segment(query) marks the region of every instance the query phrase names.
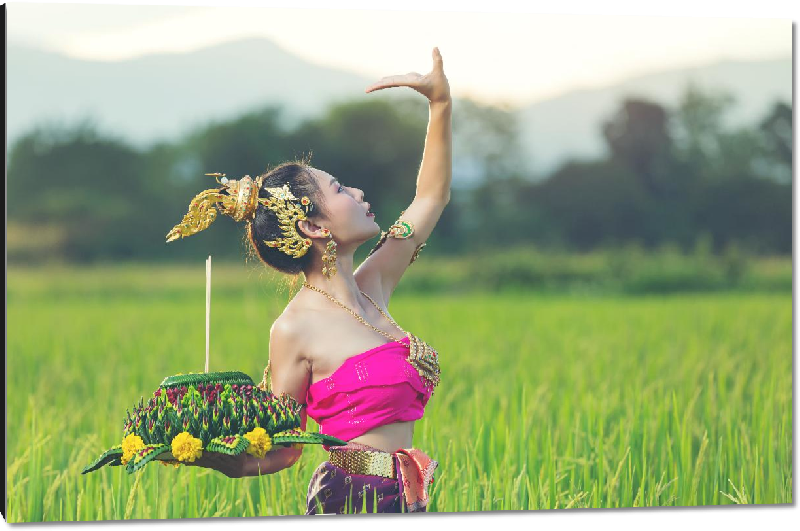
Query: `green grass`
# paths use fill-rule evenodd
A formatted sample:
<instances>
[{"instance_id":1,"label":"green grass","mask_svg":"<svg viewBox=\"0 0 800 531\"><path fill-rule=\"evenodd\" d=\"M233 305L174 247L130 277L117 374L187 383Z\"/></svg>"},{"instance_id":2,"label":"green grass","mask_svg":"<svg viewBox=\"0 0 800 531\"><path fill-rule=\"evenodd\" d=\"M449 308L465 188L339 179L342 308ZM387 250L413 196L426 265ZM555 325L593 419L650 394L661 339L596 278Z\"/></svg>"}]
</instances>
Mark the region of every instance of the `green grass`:
<instances>
[{"instance_id":1,"label":"green grass","mask_svg":"<svg viewBox=\"0 0 800 531\"><path fill-rule=\"evenodd\" d=\"M627 296L570 296L530 293L405 294L401 283L389 308L399 324L426 340L441 353L442 382L415 430L414 444L440 462L428 510L441 512L586 507L622 507L792 503L792 292ZM262 478L229 479L216 472L193 467L176 469L153 464L131 477L118 466L81 476L80 470L104 450L121 440L123 412L155 389L165 375L203 370L205 351L205 268L201 262L196 268L112 267L82 270L64 269L8 272L7 407L7 497L9 522L287 515L303 514L309 477L326 455L320 447L308 446L296 466ZM242 370L259 381L268 357L268 328L292 295L246 266L214 266L212 286L211 370Z\"/></svg>"}]
</instances>

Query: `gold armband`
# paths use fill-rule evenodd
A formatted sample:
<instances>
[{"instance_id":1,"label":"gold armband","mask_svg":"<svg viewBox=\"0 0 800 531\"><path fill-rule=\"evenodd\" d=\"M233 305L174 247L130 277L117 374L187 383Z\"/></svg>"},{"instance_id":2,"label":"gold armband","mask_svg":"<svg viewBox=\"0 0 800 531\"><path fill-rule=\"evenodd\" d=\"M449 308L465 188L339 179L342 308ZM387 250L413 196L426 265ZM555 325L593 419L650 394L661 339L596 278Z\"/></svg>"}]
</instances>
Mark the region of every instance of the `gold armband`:
<instances>
[{"instance_id":1,"label":"gold armband","mask_svg":"<svg viewBox=\"0 0 800 531\"><path fill-rule=\"evenodd\" d=\"M427 243L428 242L423 242L417 246L414 252L410 261L409 265L414 262L417 258L421 250Z\"/></svg>"},{"instance_id":2,"label":"gold armband","mask_svg":"<svg viewBox=\"0 0 800 531\"><path fill-rule=\"evenodd\" d=\"M388 237L391 237L401 239L407 239L414 235L414 228L412 223L405 220L399 219L390 227L389 231L382 231L380 238L376 244L367 256L367 258L375 252L384 244ZM409 263L409 265L414 262L417 258L421 249L425 246L427 242L423 242L418 245L415 250ZM405 210L401 212L401 216L405 211Z\"/></svg>"}]
</instances>

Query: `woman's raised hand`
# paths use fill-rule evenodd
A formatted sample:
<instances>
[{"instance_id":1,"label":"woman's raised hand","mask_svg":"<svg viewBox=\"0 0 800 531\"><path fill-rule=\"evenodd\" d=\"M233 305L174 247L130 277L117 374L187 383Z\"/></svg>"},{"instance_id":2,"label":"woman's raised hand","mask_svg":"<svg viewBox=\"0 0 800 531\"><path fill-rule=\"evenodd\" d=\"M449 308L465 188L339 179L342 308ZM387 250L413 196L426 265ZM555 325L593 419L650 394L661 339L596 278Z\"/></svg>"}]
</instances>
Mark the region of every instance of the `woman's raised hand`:
<instances>
[{"instance_id":1,"label":"woman's raised hand","mask_svg":"<svg viewBox=\"0 0 800 531\"><path fill-rule=\"evenodd\" d=\"M422 94L428 98L431 103L450 101L450 89L448 81L444 73L442 57L437 46L433 50L433 68L428 74L422 75L416 72L411 72L404 75L395 75L384 77L371 85L365 89L366 93L391 87L407 86Z\"/></svg>"}]
</instances>

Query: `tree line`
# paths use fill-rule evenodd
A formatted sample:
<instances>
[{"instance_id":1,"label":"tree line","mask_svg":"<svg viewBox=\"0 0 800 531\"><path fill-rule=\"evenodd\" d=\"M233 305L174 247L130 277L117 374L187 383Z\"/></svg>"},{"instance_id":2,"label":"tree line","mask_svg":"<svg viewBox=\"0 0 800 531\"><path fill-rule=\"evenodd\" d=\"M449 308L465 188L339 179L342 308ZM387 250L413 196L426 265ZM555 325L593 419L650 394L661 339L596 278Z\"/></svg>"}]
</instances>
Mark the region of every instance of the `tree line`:
<instances>
[{"instance_id":1,"label":"tree line","mask_svg":"<svg viewBox=\"0 0 800 531\"><path fill-rule=\"evenodd\" d=\"M606 146L606 154L596 160L567 160L548 175L534 175L524 164L523 150L536 150L536 146L521 146L515 113L461 99L454 101L454 182L465 167L476 176L475 186L453 188L452 199L425 249L431 254L468 255L474 251L525 245L581 252L633 243L649 249L666 244L688 250L703 240L717 253L733 243L752 254L792 254L792 107L777 101L757 123L735 129L724 127L724 117L736 102L726 93L708 93L689 85L674 109L637 96L623 99L598 127ZM137 149L119 137L101 131L89 120L68 126L39 125L10 146L7 171L8 262L35 262L52 259L81 263L97 261L185 261L212 253L218 258L241 259L245 244L243 228L223 216L200 235L166 245L165 234L181 220L193 195L216 184L208 172L223 172L232 178L258 174L281 161L312 154L311 164L364 191L385 230L413 198L427 125L427 104L418 100L375 100L333 104L323 116L303 121L291 130L280 127L282 107L271 105L226 121L210 122L180 138ZM372 244L363 247L363 259Z\"/></svg>"}]
</instances>

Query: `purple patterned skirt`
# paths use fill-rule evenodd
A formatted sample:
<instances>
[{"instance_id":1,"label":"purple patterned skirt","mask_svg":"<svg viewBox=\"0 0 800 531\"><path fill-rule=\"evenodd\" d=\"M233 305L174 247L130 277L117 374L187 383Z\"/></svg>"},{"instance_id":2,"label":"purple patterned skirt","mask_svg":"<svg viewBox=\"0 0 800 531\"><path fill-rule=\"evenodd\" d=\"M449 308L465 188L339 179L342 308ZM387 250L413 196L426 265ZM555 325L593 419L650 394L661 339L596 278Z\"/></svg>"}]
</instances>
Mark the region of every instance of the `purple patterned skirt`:
<instances>
[{"instance_id":1,"label":"purple patterned skirt","mask_svg":"<svg viewBox=\"0 0 800 531\"><path fill-rule=\"evenodd\" d=\"M327 461L320 464L314 472L309 484L306 515L325 514L383 513L426 512L426 507L414 503L410 509L405 499L403 485L408 482L403 475L399 460L395 458L395 468L398 480L375 475L350 474L344 469ZM363 445L357 446L364 448L371 448ZM354 442L347 446L355 446Z\"/></svg>"}]
</instances>

